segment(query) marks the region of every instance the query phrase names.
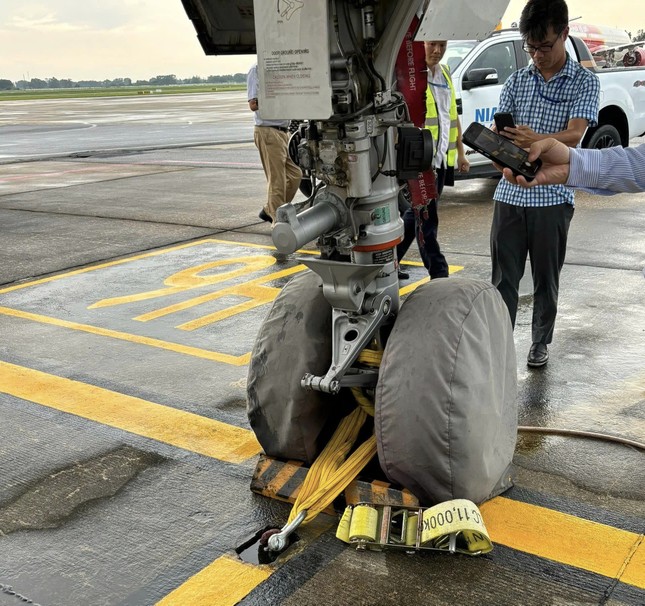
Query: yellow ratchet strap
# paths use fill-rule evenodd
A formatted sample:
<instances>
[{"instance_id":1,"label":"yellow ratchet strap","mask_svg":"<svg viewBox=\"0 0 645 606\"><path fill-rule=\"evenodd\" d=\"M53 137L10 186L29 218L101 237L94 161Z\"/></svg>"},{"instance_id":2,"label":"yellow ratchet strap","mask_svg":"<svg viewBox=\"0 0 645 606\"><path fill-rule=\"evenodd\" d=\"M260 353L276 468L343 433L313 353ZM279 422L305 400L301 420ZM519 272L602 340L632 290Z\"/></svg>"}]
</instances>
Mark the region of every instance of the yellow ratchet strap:
<instances>
[{"instance_id":1,"label":"yellow ratchet strap","mask_svg":"<svg viewBox=\"0 0 645 606\"><path fill-rule=\"evenodd\" d=\"M350 456L346 459L368 414L360 405L342 420L332 437L310 468L302 485L288 519L288 523L294 520L300 512L306 510L307 514L303 523L309 522L334 501L341 493L357 476L377 452L376 439L373 435L356 449Z\"/></svg>"},{"instance_id":2,"label":"yellow ratchet strap","mask_svg":"<svg viewBox=\"0 0 645 606\"><path fill-rule=\"evenodd\" d=\"M355 544L358 550L373 549L398 548L409 552L420 550L433 550L472 555L478 555L490 552L493 546L478 508L473 502L465 499L455 499L427 508L411 508L363 503L347 507L342 517L336 533L337 538L347 543Z\"/></svg>"},{"instance_id":3,"label":"yellow ratchet strap","mask_svg":"<svg viewBox=\"0 0 645 606\"><path fill-rule=\"evenodd\" d=\"M332 503L357 476L375 455L377 451L376 439L374 433L347 458L368 415L374 417L374 403L364 395L360 388L352 388L352 393L359 406L342 419L333 436L311 466L300 489L286 524L293 522L301 512L306 511L306 515L302 523L308 523ZM383 352L366 349L360 353L359 361L368 365L378 366Z\"/></svg>"}]
</instances>

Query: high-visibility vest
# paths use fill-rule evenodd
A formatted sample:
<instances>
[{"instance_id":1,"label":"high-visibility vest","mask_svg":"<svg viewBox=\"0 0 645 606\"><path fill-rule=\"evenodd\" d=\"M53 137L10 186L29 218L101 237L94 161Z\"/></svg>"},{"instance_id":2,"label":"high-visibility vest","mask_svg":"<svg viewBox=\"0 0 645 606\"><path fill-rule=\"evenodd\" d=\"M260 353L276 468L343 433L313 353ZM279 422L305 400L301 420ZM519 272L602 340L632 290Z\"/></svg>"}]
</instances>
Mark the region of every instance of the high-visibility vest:
<instances>
[{"instance_id":1,"label":"high-visibility vest","mask_svg":"<svg viewBox=\"0 0 645 606\"><path fill-rule=\"evenodd\" d=\"M456 96L452 80L447 66L439 65L442 71L450 89L451 97L450 110L449 115L450 121L449 144L446 156L447 166L454 167L456 163L457 153L458 123L458 117L456 100ZM426 97L426 113L425 128L429 128L435 144L439 141L440 125L437 109L437 105L433 95L432 86L428 85Z\"/></svg>"}]
</instances>

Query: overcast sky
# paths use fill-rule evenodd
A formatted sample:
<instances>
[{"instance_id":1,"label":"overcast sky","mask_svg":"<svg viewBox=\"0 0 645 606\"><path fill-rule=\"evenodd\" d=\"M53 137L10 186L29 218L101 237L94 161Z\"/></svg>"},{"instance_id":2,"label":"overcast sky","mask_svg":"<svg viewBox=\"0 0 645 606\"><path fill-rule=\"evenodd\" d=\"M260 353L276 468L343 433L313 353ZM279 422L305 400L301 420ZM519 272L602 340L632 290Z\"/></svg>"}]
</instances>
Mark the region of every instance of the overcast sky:
<instances>
[{"instance_id":1,"label":"overcast sky","mask_svg":"<svg viewBox=\"0 0 645 606\"><path fill-rule=\"evenodd\" d=\"M187 17L180 0L0 0L0 77L15 81L24 78L114 79L120 77L145 80L158 75L174 74L180 78L246 72L254 59L249 56L223 57L205 56L196 38L194 27ZM625 28L635 33L638 29L645 29L645 4L639 0L569 0L570 17L582 16L581 22ZM507 26L518 18L525 0L511 0L503 24Z\"/></svg>"}]
</instances>

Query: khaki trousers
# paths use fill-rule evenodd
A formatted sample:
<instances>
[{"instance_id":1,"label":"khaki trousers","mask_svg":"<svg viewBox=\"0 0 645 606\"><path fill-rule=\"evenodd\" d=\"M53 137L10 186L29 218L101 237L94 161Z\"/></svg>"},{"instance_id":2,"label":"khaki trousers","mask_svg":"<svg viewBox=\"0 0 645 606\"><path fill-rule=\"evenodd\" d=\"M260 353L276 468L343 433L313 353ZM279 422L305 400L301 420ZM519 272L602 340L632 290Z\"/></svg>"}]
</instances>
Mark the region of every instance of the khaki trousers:
<instances>
[{"instance_id":1,"label":"khaki trousers","mask_svg":"<svg viewBox=\"0 0 645 606\"><path fill-rule=\"evenodd\" d=\"M254 133L254 141L258 150L267 181L267 202L264 209L275 221L275 214L278 207L291 201L298 190L302 174L300 168L290 160L288 153L288 133L268 126L255 126Z\"/></svg>"}]
</instances>

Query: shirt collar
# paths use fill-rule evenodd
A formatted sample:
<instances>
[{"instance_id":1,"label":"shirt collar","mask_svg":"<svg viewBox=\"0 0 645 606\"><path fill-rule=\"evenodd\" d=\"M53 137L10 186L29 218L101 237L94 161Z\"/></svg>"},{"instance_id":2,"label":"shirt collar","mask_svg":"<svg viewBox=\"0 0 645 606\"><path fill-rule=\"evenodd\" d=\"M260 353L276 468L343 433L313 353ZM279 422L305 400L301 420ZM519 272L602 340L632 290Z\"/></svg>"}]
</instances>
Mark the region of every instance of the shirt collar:
<instances>
[{"instance_id":1,"label":"shirt collar","mask_svg":"<svg viewBox=\"0 0 645 606\"><path fill-rule=\"evenodd\" d=\"M568 52L566 52L566 58L565 63L559 72L558 72L550 79L553 80L562 77L574 78L576 73L575 66L576 68L575 62L571 58ZM533 63L530 63L528 67L530 73L540 78L544 79L540 72Z\"/></svg>"}]
</instances>

